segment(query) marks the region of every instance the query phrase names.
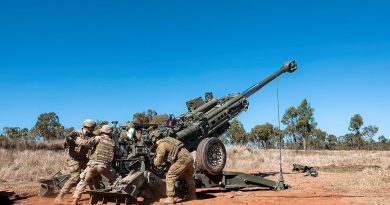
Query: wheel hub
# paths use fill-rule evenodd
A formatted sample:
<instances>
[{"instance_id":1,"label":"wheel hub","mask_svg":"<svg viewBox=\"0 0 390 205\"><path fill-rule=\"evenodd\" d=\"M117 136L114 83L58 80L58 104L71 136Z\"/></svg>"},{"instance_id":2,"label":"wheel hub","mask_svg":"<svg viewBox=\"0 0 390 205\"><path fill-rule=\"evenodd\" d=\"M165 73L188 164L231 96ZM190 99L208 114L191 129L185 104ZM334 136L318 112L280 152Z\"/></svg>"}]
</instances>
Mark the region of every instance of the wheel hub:
<instances>
[{"instance_id":1,"label":"wheel hub","mask_svg":"<svg viewBox=\"0 0 390 205\"><path fill-rule=\"evenodd\" d=\"M212 146L211 144L209 151L207 159L208 159L208 163L213 166L220 166L223 162L223 152L221 147L215 144L213 144Z\"/></svg>"}]
</instances>

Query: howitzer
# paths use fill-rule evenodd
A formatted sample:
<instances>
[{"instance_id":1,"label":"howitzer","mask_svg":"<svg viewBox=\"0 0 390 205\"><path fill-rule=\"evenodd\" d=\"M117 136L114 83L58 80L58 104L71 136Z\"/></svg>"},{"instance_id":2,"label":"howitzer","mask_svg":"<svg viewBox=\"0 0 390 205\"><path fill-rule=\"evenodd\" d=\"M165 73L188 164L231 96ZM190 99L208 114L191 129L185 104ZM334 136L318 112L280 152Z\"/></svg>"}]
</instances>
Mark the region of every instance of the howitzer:
<instances>
[{"instance_id":1,"label":"howitzer","mask_svg":"<svg viewBox=\"0 0 390 205\"><path fill-rule=\"evenodd\" d=\"M207 92L204 100L200 97L187 102L188 112L176 117L171 116L167 123L167 126L160 128L153 124L148 124L134 123L138 133L138 137L131 140L131 143L119 140L118 144L125 153L125 157L114 162L114 167L121 176L111 187L103 189L88 191L91 196L90 203L94 204L100 201L106 202L111 201L117 204L123 203L127 204L136 203L137 197L141 195L145 197L160 197L165 195L165 176L167 172L168 165L162 167L155 167L153 164L153 158L155 155L155 145L154 141L157 136L161 137L161 135L174 137L182 141L185 147L191 152L196 150L196 162L197 172L194 176L197 188L221 187L225 189L236 188L243 188L256 186L267 187L271 189L283 189L288 187L282 182L276 182L254 175L236 172L229 172L223 171L226 161L226 151L222 141L218 138L227 131L230 126L229 121L247 109L249 105L248 98L258 91L264 86L285 72L293 72L298 68L294 60L286 63L277 71L262 81L255 84L241 93L228 95L218 99L214 98L212 93ZM176 185L177 193L184 195L186 190L184 181L180 180ZM122 126L114 130L115 135L119 136L121 132L126 132L126 126Z\"/></svg>"},{"instance_id":2,"label":"howitzer","mask_svg":"<svg viewBox=\"0 0 390 205\"><path fill-rule=\"evenodd\" d=\"M200 97L186 102L189 111L177 117L171 116L167 123L166 127L160 130L159 134L154 134L157 128L153 125L139 125L140 137L131 144L127 158L117 162L117 168L124 178L116 181L110 189L88 191L91 196L90 203L94 204L100 201L110 201L127 204L136 203L136 198L141 195L147 198L153 195L152 197L158 197L165 196L165 176L168 167L158 168L153 165L153 158L155 154L154 139L157 135L162 135L174 137L182 141L185 147L190 151L197 151L196 160L197 173L194 176L197 188L201 188L220 187L226 189L234 188L259 187L267 187L271 189L283 189L288 187L283 181L275 182L256 175L234 172L229 172L223 171L226 161L226 151L222 142L218 137L225 133L230 126L229 121L247 109L249 105L248 98L258 91L264 86L285 72L293 72L298 68L294 60L286 63L277 71L262 81L260 81L241 93L228 95L218 99L214 98L212 93L206 93L205 101ZM176 185L177 193L184 195L186 190L184 181L180 180Z\"/></svg>"}]
</instances>

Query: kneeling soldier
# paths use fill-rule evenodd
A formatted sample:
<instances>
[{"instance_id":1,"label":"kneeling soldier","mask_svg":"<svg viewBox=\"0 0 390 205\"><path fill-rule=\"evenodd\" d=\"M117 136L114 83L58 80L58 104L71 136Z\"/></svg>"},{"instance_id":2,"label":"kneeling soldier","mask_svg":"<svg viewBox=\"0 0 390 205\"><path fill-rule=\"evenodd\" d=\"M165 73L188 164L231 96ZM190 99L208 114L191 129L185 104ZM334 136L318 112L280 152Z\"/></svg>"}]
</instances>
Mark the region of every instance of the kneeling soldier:
<instances>
[{"instance_id":1,"label":"kneeling soldier","mask_svg":"<svg viewBox=\"0 0 390 205\"><path fill-rule=\"evenodd\" d=\"M112 167L112 162L114 158L114 155L121 155L120 151L116 148L114 141L111 137L112 131L112 127L108 125L104 125L100 130L101 135L88 140L85 140L79 144L83 146L91 148L94 148L95 152L92 154L85 170L80 176L81 180L77 185L76 190L73 196L74 199L72 204L76 205L80 199L82 194L85 190L87 185L90 184L95 177L102 175L108 179L111 184L115 181L116 176L116 172Z\"/></svg>"},{"instance_id":2,"label":"kneeling soldier","mask_svg":"<svg viewBox=\"0 0 390 205\"><path fill-rule=\"evenodd\" d=\"M188 187L189 199L192 200L196 199L196 195L195 184L193 178L194 171L193 164L193 159L191 155L187 149L183 147L183 143L175 138L170 137L166 137L157 141L157 151L156 157L154 160L154 166L160 166L166 161L170 163L171 165L166 175L166 192L167 198L159 200L162 203L167 204L171 204L175 203L174 197L175 195L175 183L181 175L184 179Z\"/></svg>"}]
</instances>

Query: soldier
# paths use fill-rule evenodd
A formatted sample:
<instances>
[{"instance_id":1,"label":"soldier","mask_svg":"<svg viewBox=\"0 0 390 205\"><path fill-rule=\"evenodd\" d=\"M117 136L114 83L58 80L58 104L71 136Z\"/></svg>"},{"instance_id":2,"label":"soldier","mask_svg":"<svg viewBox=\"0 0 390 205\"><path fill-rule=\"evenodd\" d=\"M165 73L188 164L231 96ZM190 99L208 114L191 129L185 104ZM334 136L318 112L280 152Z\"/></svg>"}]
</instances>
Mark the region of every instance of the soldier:
<instances>
[{"instance_id":1,"label":"soldier","mask_svg":"<svg viewBox=\"0 0 390 205\"><path fill-rule=\"evenodd\" d=\"M87 156L89 149L85 147L79 146L78 141L82 139L87 139L93 136L93 132L96 125L94 121L90 119L86 119L83 123L83 128L78 131L74 131L65 137L64 146L69 155L67 162L69 170L71 175L64 185L55 199L56 204L64 204L63 198L65 194L67 194L72 188L76 186L80 179L81 170L86 168L86 165L88 161L88 157Z\"/></svg>"},{"instance_id":2,"label":"soldier","mask_svg":"<svg viewBox=\"0 0 390 205\"><path fill-rule=\"evenodd\" d=\"M108 179L111 184L115 181L116 176L116 172L112 167L112 162L114 158L114 155L121 155L120 151L116 147L111 135L112 133L112 127L108 125L104 125L100 130L101 135L95 137L87 140L80 142L81 146L90 148L94 148L95 152L91 156L86 168L80 177L81 179L77 185L76 190L73 196L74 199L72 205L78 204L80 198L87 185L90 184L95 177L102 175Z\"/></svg>"},{"instance_id":3,"label":"soldier","mask_svg":"<svg viewBox=\"0 0 390 205\"><path fill-rule=\"evenodd\" d=\"M136 131L134 123L131 122L126 125L127 129L128 127L127 131L122 134L124 134L123 139L124 140L125 140L131 143L132 145L135 141L139 141L137 140L139 139L135 138L136 134Z\"/></svg>"},{"instance_id":4,"label":"soldier","mask_svg":"<svg viewBox=\"0 0 390 205\"><path fill-rule=\"evenodd\" d=\"M195 184L193 178L194 171L193 164L193 159L191 155L187 149L183 147L183 143L175 138L169 137L165 137L165 138L157 140L157 152L156 156L154 160L154 165L158 167L162 165L166 161L170 163L171 165L166 175L166 192L167 198L161 199L160 202L166 204L171 204L175 203L175 199L173 198L175 195L175 183L181 175L184 179L188 187L189 199L192 200L196 199L196 195Z\"/></svg>"}]
</instances>

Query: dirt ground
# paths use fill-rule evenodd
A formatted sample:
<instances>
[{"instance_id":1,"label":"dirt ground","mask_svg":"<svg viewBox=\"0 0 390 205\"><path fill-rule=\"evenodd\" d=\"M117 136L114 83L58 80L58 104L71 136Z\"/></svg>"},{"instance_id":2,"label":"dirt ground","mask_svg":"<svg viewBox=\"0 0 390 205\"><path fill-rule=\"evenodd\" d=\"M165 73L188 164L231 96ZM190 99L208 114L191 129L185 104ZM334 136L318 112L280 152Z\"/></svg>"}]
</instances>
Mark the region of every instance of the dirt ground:
<instances>
[{"instance_id":1,"label":"dirt ground","mask_svg":"<svg viewBox=\"0 0 390 205\"><path fill-rule=\"evenodd\" d=\"M181 204L195 205L208 204L222 204L227 205L240 204L244 205L249 204L290 204L292 205L311 204L384 204L389 203L390 195L390 187L384 187L365 191L360 193L348 187L338 186L337 184L353 176L354 171L336 170L336 172L332 172L326 171L320 171L318 177L305 176L305 173L288 172L284 173L284 180L291 186L288 190L274 191L262 189L252 189L236 191L226 191L215 189L197 189L198 200L186 202L181 202ZM18 200L15 204L31 205L46 204L53 204L54 198L42 198L35 196L39 189L38 184L31 183L26 185L19 184L17 185L9 185L8 188L12 188L19 193L28 193L31 197L22 200ZM263 173L270 179L278 179L278 173L270 172L272 173ZM88 204L89 196L85 193L82 199L82 204ZM65 200L70 204L72 199L69 194ZM140 199L140 204L149 204L141 201ZM349 183L354 183L354 180ZM153 204L159 204L157 202ZM362 172L357 170L357 172Z\"/></svg>"}]
</instances>

